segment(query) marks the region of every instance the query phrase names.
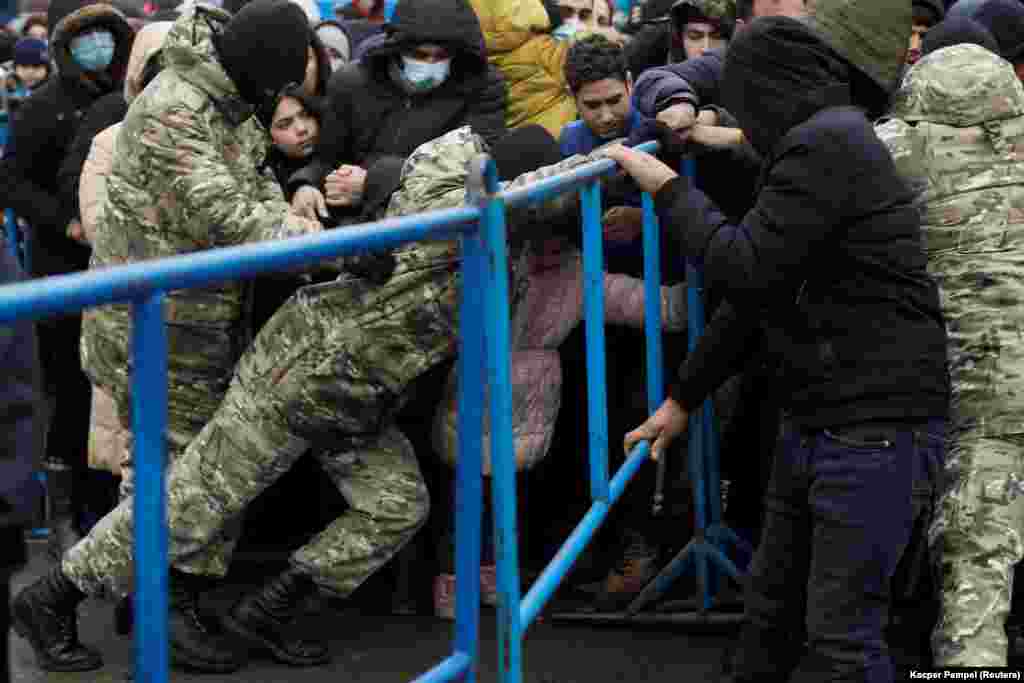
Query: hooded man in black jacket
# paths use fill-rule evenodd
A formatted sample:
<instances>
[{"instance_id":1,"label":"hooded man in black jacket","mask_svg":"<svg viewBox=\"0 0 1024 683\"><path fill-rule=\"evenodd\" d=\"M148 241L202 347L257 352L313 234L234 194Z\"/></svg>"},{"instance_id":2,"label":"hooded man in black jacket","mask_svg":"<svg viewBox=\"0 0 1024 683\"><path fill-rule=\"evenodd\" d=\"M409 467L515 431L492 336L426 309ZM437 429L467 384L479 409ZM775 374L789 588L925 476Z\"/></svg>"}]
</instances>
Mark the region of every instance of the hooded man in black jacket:
<instances>
[{"instance_id":1,"label":"hooded man in black jacket","mask_svg":"<svg viewBox=\"0 0 1024 683\"><path fill-rule=\"evenodd\" d=\"M31 273L34 278L87 269L90 253L74 206L62 200L58 174L84 116L94 102L110 92L121 91L134 34L124 15L112 6L88 0L56 0L49 5L50 51L58 72L25 101L12 122L9 153L0 163L0 198L30 225L28 235L31 257ZM87 511L102 515L107 509L88 510L93 497L85 485L93 483L87 467L87 446L92 388L81 367L79 352L81 317L80 313L41 321L37 328L45 388L53 407L46 443L46 463L50 471L51 516L55 546L68 546L78 539Z\"/></svg>"},{"instance_id":2,"label":"hooded man in black jacket","mask_svg":"<svg viewBox=\"0 0 1024 683\"><path fill-rule=\"evenodd\" d=\"M671 247L703 269L708 287L719 289L727 301L656 415L625 437L626 447L649 439L655 458L685 429L688 414L754 350L749 343L759 329L778 363L785 416L767 496L763 535L747 587L746 618L734 665L734 681L892 681L894 676L883 634L890 602L890 582L907 544L920 506L932 498L944 457L944 434L949 398L945 331L936 286L927 274L914 193L898 173L885 145L874 135L869 116L880 114L899 78L911 30L911 3L895 9L890 0L818 0L815 12L805 22L776 16L759 20L735 37L725 61L723 102L765 161L755 207L735 226L703 195L655 158L623 147L609 152L645 190L654 192Z\"/></svg>"},{"instance_id":3,"label":"hooded man in black jacket","mask_svg":"<svg viewBox=\"0 0 1024 683\"><path fill-rule=\"evenodd\" d=\"M505 84L499 72L487 62L483 35L476 15L465 0L399 0L392 19L385 27L389 39L369 50L360 62L348 64L332 76L321 139L311 164L291 178L288 189L295 193L293 206L309 218L327 217L327 204L343 215L360 214L361 195L374 172L373 163L385 157L406 157L421 144L467 124L492 144L505 133Z\"/></svg>"}]
</instances>

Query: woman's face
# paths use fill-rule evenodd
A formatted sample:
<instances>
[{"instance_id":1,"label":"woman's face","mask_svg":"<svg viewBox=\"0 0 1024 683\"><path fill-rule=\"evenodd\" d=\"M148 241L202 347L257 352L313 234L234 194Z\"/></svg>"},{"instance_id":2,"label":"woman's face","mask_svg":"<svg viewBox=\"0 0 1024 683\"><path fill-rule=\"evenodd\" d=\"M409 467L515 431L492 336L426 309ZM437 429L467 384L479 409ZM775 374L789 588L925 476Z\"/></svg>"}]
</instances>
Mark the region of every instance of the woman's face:
<instances>
[{"instance_id":1,"label":"woman's face","mask_svg":"<svg viewBox=\"0 0 1024 683\"><path fill-rule=\"evenodd\" d=\"M319 124L316 118L308 112L300 101L292 97L284 97L278 105L273 117L270 130L271 138L276 148L282 152L289 159L301 160L310 156L319 137Z\"/></svg>"}]
</instances>

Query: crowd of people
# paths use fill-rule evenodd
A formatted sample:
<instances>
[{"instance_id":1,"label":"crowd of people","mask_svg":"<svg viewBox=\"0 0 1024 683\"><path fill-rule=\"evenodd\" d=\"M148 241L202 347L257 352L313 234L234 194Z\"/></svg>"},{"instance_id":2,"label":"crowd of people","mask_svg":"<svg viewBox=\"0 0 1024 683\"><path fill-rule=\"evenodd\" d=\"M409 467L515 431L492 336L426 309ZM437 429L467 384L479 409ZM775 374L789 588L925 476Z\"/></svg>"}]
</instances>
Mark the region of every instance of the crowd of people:
<instances>
[{"instance_id":1,"label":"crowd of people","mask_svg":"<svg viewBox=\"0 0 1024 683\"><path fill-rule=\"evenodd\" d=\"M744 621L726 677L732 681L894 681L898 673L888 646L909 637L922 665L997 667L1017 654L1012 577L1024 554L1021 375L1024 238L1024 4L1019 0L403 0L339 3L335 18L294 0L159 1L135 13L97 0L51 0L46 15L31 15L0 37L10 132L0 167L0 196L22 223L28 274L4 254L0 283L97 269L252 242L275 240L465 204L470 160L490 153L506 188L522 186L604 158L622 169L602 184L610 438L627 452L641 440L681 472L667 483L668 512L652 509L656 468L645 466L616 509L587 578L570 581L600 611L631 602L694 532L681 438L691 413L710 397L721 420L726 520L756 551L729 550L733 561L751 567L744 585ZM264 648L287 665L318 666L330 660L326 643L296 636L292 625L311 595L346 598L419 538L434 509L433 611L446 619L455 614L452 471L457 456L458 242L450 239L343 257L296 272L167 293L168 376L167 477L170 573L170 653L176 665L221 674L245 666L239 641ZM113 305L0 330L0 529L18 529L32 505L35 458L47 469L52 569L13 598L10 619L45 671L90 671L103 667L102 655L78 638L77 607L88 597L113 599L123 631L132 628L131 316L127 305ZM547 499L520 495L520 516L541 516L557 532L586 506L580 208L571 193L509 213L514 450L520 490L560 491ZM217 616L201 610L200 596L225 580L251 503L305 457L314 459L348 506L289 557L288 568ZM669 397L649 416L636 358L642 357L644 305L641 196L653 194L662 232L662 317ZM687 353L686 263L702 271L708 327L694 350ZM494 544L484 539L481 602L496 604ZM526 521L527 564L551 558L550 538ZM657 157L634 149L648 139L661 142ZM678 175L687 155L695 158L696 176Z\"/></svg>"}]
</instances>

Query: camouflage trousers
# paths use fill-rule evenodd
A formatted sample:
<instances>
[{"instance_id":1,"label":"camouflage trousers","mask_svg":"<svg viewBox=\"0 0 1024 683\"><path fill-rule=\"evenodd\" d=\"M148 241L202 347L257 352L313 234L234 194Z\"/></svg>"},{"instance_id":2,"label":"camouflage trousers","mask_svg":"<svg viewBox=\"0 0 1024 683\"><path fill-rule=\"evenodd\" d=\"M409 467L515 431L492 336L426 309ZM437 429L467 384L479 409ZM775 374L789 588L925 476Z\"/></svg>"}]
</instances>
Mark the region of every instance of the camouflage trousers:
<instances>
[{"instance_id":1,"label":"camouflage trousers","mask_svg":"<svg viewBox=\"0 0 1024 683\"><path fill-rule=\"evenodd\" d=\"M952 441L947 459L947 483L930 535L936 557L941 557L942 613L933 635L936 666L990 667L1007 665L1007 638L1004 628L1010 609L1014 565L1023 558L1024 504L1021 483L1024 478L1024 435L1000 436L978 436L966 431Z\"/></svg>"},{"instance_id":2,"label":"camouflage trousers","mask_svg":"<svg viewBox=\"0 0 1024 683\"><path fill-rule=\"evenodd\" d=\"M188 445L200 432L202 428L213 416L223 396L223 391L215 392L207 385L187 387L171 379L168 389L168 410L166 434L166 445L167 463L172 464L180 458ZM242 522L240 518L231 522L220 539L200 552L176 564L177 568L188 573L220 577L226 575L234 549L241 534ZM115 388L105 386L111 394L117 407L118 419L128 436L126 450L120 455L120 469L121 479L120 494L121 500L130 499L134 490L134 469L130 403L130 398L125 389L129 384L120 384ZM93 349L102 348L100 344L93 344Z\"/></svg>"},{"instance_id":3,"label":"camouflage trousers","mask_svg":"<svg viewBox=\"0 0 1024 683\"><path fill-rule=\"evenodd\" d=\"M455 273L446 268L397 273L384 287L373 287L361 280L308 287L296 294L270 319L239 362L230 389L211 420L168 472L169 559L177 566L221 540L226 523L238 517L249 502L281 476L310 447L321 453L320 462L352 507L293 555L292 564L312 577L319 586L342 597L349 594L395 554L425 522L430 500L411 445L392 422L404 390L418 375L455 354ZM88 595L123 592L132 579L131 506L127 499L63 558L64 573Z\"/></svg>"}]
</instances>

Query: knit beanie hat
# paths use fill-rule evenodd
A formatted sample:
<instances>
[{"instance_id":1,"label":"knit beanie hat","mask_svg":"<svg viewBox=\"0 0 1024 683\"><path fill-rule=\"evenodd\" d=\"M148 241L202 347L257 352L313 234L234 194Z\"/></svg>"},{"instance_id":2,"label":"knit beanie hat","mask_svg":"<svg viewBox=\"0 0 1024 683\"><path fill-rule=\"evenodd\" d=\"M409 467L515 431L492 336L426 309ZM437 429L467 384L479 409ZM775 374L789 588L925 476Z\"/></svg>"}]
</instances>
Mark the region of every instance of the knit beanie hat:
<instances>
[{"instance_id":1,"label":"knit beanie hat","mask_svg":"<svg viewBox=\"0 0 1024 683\"><path fill-rule=\"evenodd\" d=\"M999 45L999 53L1003 58L1012 63L1017 63L1024 59L1024 5L1018 0L988 0L972 14L972 18L985 27L993 36Z\"/></svg>"},{"instance_id":2,"label":"knit beanie hat","mask_svg":"<svg viewBox=\"0 0 1024 683\"><path fill-rule=\"evenodd\" d=\"M311 31L305 14L301 8L288 0L253 0L240 9L230 20L222 33L214 37L220 62L246 102L256 107L266 106L267 100L273 100L286 85L304 81L308 50L311 44Z\"/></svg>"},{"instance_id":3,"label":"knit beanie hat","mask_svg":"<svg viewBox=\"0 0 1024 683\"><path fill-rule=\"evenodd\" d=\"M532 124L509 131L506 135L496 142L491 150L491 155L497 167L500 181L509 181L527 172L558 163L562 160L559 144L543 126Z\"/></svg>"},{"instance_id":4,"label":"knit beanie hat","mask_svg":"<svg viewBox=\"0 0 1024 683\"><path fill-rule=\"evenodd\" d=\"M996 54L1000 54L998 42L986 28L977 22L964 16L953 16L944 20L926 34L922 42L921 50L922 56L946 47L961 44L971 44L980 46Z\"/></svg>"},{"instance_id":5,"label":"knit beanie hat","mask_svg":"<svg viewBox=\"0 0 1024 683\"><path fill-rule=\"evenodd\" d=\"M47 45L44 41L38 39L28 38L21 38L16 44L14 50L13 61L15 66L47 66L50 62L50 58Z\"/></svg>"},{"instance_id":6,"label":"knit beanie hat","mask_svg":"<svg viewBox=\"0 0 1024 683\"><path fill-rule=\"evenodd\" d=\"M934 26L938 25L943 19L945 15L945 7L942 0L913 0L912 5L913 7L915 20L919 18L926 18L929 25Z\"/></svg>"}]
</instances>

